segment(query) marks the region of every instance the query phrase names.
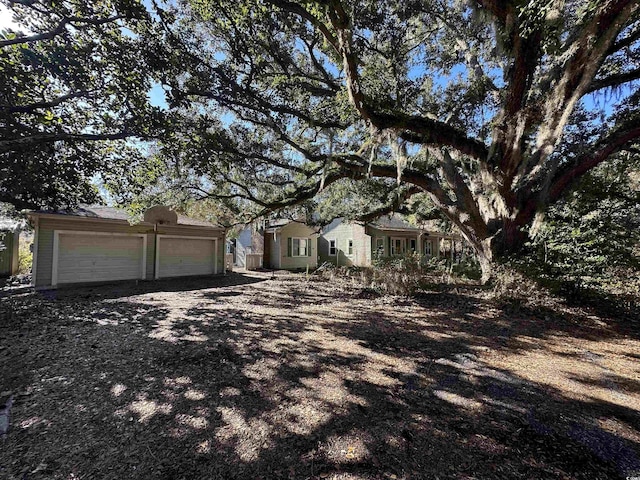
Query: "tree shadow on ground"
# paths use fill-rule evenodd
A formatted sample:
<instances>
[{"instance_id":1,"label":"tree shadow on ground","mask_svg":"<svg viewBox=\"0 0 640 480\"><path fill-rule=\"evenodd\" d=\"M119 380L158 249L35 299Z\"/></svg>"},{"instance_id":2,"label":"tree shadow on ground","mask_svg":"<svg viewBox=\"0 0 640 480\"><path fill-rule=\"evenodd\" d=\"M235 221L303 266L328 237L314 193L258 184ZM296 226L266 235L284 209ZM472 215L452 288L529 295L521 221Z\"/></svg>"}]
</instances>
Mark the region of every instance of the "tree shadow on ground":
<instances>
[{"instance_id":1,"label":"tree shadow on ground","mask_svg":"<svg viewBox=\"0 0 640 480\"><path fill-rule=\"evenodd\" d=\"M492 302L450 294L435 294L412 300L393 297L362 298L358 291L336 291L328 284L289 280L248 283L240 293L236 285L172 291L161 297L153 290L128 299L107 294L76 300L71 296L53 298L24 296L14 300L12 321L0 325L11 340L10 348L1 351L3 379L11 364L20 377L8 387L16 392L13 429L0 456L0 475L28 478L178 478L457 478L617 478L640 470L637 391L626 387L621 376L601 385L597 380L610 365L602 363L593 347L605 338L616 339L615 331L583 327L559 315L550 318L547 312L509 317ZM537 360L536 368L566 369L567 380L583 386L586 393L579 396L551 378L531 378L526 368L500 360L501 356ZM587 343L569 355L554 341L571 337Z\"/></svg>"},{"instance_id":2,"label":"tree shadow on ground","mask_svg":"<svg viewBox=\"0 0 640 480\"><path fill-rule=\"evenodd\" d=\"M45 290L39 294L51 299L100 299L121 298L152 293L173 292L186 292L234 286L240 287L267 280L266 276L257 274L230 272L224 275L184 277L147 281L130 281L102 284L75 286L71 285L52 290ZM230 294L228 291L222 294Z\"/></svg>"}]
</instances>

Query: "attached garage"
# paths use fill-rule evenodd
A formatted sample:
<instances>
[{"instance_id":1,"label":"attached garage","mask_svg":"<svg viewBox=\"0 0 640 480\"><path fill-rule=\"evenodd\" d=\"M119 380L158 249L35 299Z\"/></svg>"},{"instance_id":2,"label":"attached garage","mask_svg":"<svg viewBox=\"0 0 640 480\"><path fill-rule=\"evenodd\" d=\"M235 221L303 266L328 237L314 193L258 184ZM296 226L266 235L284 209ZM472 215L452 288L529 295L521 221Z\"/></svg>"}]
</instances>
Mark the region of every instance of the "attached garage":
<instances>
[{"instance_id":1,"label":"attached garage","mask_svg":"<svg viewBox=\"0 0 640 480\"><path fill-rule=\"evenodd\" d=\"M218 238L160 235L156 235L156 261L155 278L187 276L196 275L207 275L217 273L217 261L216 257Z\"/></svg>"},{"instance_id":2,"label":"attached garage","mask_svg":"<svg viewBox=\"0 0 640 480\"><path fill-rule=\"evenodd\" d=\"M224 259L225 229L207 222L179 215L165 207L159 206L148 209L142 222L131 224L127 213L114 208L86 206L73 211L53 212L31 212L29 216L35 230L33 274L33 284L38 288L48 288L74 284L131 280L150 280L162 278L207 275L211 275L224 272Z\"/></svg>"}]
</instances>

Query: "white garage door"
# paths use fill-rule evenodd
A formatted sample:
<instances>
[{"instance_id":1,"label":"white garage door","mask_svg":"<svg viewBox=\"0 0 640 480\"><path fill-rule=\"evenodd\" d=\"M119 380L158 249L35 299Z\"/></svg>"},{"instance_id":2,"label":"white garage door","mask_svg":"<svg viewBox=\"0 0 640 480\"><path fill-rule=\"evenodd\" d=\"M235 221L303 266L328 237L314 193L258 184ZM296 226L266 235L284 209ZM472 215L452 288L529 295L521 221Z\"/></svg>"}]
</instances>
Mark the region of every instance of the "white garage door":
<instances>
[{"instance_id":1,"label":"white garage door","mask_svg":"<svg viewBox=\"0 0 640 480\"><path fill-rule=\"evenodd\" d=\"M195 275L206 275L216 273L216 256L215 248L217 243L215 238L201 238L158 236L158 244L156 278L165 277L173 277Z\"/></svg>"},{"instance_id":2,"label":"white garage door","mask_svg":"<svg viewBox=\"0 0 640 480\"><path fill-rule=\"evenodd\" d=\"M54 267L53 284L140 279L144 277L144 238L140 236L105 234L91 234L56 232L57 240L57 261L54 260Z\"/></svg>"}]
</instances>

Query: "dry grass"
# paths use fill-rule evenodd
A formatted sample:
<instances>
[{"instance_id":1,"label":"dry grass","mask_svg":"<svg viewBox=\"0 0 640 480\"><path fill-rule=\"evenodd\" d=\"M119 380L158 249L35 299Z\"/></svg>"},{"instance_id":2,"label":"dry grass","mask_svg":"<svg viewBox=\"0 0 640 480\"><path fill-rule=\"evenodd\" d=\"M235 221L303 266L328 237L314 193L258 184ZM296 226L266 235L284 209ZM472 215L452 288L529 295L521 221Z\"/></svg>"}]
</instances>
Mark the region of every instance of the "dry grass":
<instances>
[{"instance_id":1,"label":"dry grass","mask_svg":"<svg viewBox=\"0 0 640 480\"><path fill-rule=\"evenodd\" d=\"M574 309L508 310L474 293L431 293L415 299L383 297L355 288L341 289L327 282L306 281L304 276L279 276L258 273L211 280L198 279L42 293L15 293L0 300L0 401L14 394L11 429L0 448L0 478L30 479L137 478L190 479L326 478L343 479L622 478L640 470L640 339L637 319L607 319Z\"/></svg>"}]
</instances>

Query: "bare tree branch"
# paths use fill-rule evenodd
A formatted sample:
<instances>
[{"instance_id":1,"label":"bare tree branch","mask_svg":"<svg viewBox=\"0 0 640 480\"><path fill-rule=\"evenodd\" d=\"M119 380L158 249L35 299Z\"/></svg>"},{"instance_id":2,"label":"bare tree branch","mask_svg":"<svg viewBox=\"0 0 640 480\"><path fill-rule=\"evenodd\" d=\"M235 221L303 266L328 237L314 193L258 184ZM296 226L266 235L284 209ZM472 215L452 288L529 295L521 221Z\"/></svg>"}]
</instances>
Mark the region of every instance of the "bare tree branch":
<instances>
[{"instance_id":1,"label":"bare tree branch","mask_svg":"<svg viewBox=\"0 0 640 480\"><path fill-rule=\"evenodd\" d=\"M85 141L119 140L132 137L143 138L141 134L129 131L122 131L122 132L110 134L82 134L60 133L46 133L10 139L4 139L0 140L0 153L8 152L17 148L21 148L60 141L74 142ZM145 138L154 138L152 137L144 137Z\"/></svg>"},{"instance_id":2,"label":"bare tree branch","mask_svg":"<svg viewBox=\"0 0 640 480\"><path fill-rule=\"evenodd\" d=\"M623 73L610 75L610 76L594 80L586 91L586 94L606 88L618 86L636 80L640 79L640 68Z\"/></svg>"},{"instance_id":3,"label":"bare tree branch","mask_svg":"<svg viewBox=\"0 0 640 480\"><path fill-rule=\"evenodd\" d=\"M89 90L84 90L63 95L53 100L40 102L27 105L19 105L15 106L5 105L0 105L0 112L17 113L28 113L38 109L51 108L55 107L68 100L78 98L87 97L95 91Z\"/></svg>"}]
</instances>

